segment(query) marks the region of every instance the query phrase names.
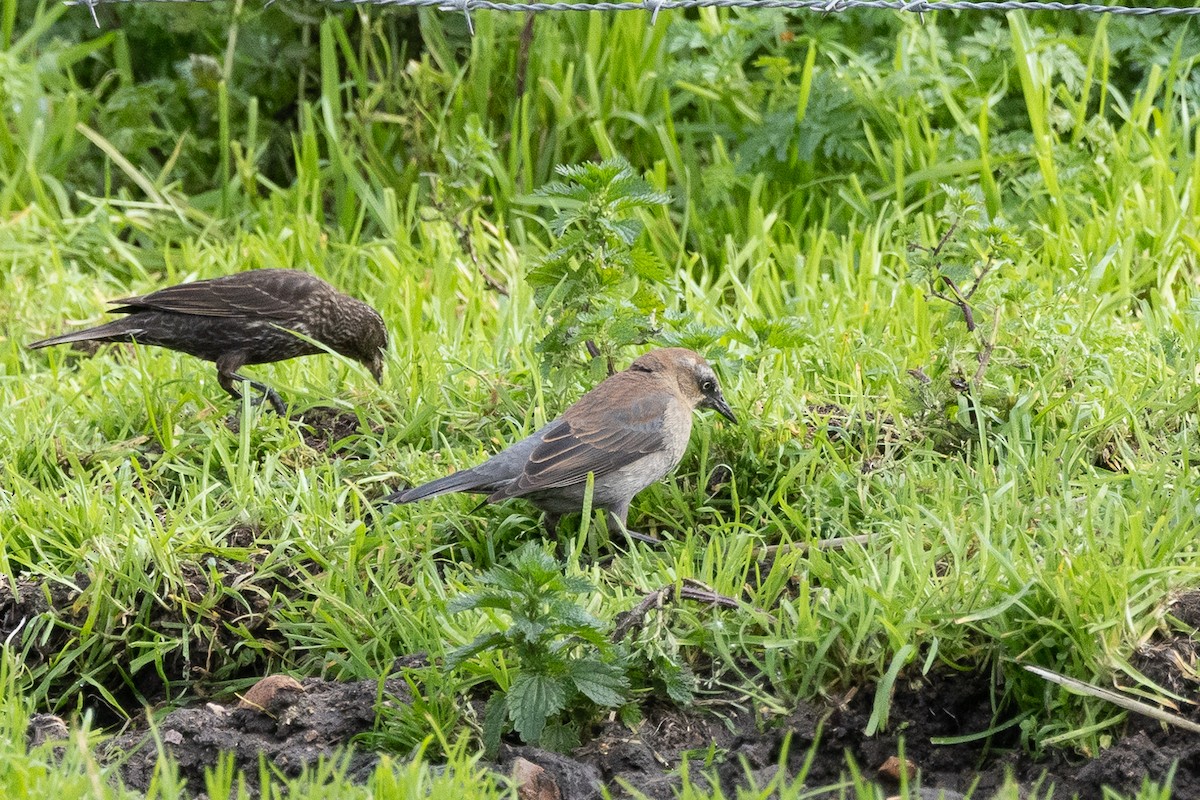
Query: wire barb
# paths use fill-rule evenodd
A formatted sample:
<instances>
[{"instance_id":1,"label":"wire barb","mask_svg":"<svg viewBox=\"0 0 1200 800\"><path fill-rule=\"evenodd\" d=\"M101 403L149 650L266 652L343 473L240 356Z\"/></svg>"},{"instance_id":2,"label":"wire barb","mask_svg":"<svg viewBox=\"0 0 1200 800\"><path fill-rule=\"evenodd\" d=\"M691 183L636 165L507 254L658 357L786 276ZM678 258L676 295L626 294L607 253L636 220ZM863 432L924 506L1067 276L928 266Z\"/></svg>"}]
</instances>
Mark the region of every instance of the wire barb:
<instances>
[{"instance_id":1,"label":"wire barb","mask_svg":"<svg viewBox=\"0 0 1200 800\"><path fill-rule=\"evenodd\" d=\"M475 34L473 20L471 16L472 0L452 0L445 5L439 6L439 10L448 11L459 11L464 15L466 22L469 35L473 37ZM381 0L380 4L405 4L403 3L393 3L388 0Z\"/></svg>"},{"instance_id":2,"label":"wire barb","mask_svg":"<svg viewBox=\"0 0 1200 800\"><path fill-rule=\"evenodd\" d=\"M910 2L904 3L900 10L907 12L917 12L919 21L922 25L925 23L924 12L928 6L925 0L910 0Z\"/></svg>"},{"instance_id":3,"label":"wire barb","mask_svg":"<svg viewBox=\"0 0 1200 800\"><path fill-rule=\"evenodd\" d=\"M663 6L664 0L642 0L642 5L651 12L649 25L652 27L655 25L657 18Z\"/></svg>"}]
</instances>

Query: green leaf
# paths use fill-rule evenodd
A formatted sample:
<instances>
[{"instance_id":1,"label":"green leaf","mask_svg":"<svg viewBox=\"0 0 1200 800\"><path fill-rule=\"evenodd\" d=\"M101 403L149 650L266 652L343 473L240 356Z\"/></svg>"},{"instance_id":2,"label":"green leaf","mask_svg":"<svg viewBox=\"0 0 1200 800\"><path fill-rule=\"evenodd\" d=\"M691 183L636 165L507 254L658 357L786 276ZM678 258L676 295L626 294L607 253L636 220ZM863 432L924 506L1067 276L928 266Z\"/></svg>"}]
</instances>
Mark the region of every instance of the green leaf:
<instances>
[{"instance_id":1,"label":"green leaf","mask_svg":"<svg viewBox=\"0 0 1200 800\"><path fill-rule=\"evenodd\" d=\"M581 743L578 729L572 725L554 722L547 724L543 731L538 745L550 751L562 753L570 753L579 747Z\"/></svg>"},{"instance_id":2,"label":"green leaf","mask_svg":"<svg viewBox=\"0 0 1200 800\"><path fill-rule=\"evenodd\" d=\"M695 677L691 670L685 666L662 659L658 664L661 677L668 696L677 704L683 706L689 705L693 700L693 694L695 687Z\"/></svg>"},{"instance_id":3,"label":"green leaf","mask_svg":"<svg viewBox=\"0 0 1200 800\"><path fill-rule=\"evenodd\" d=\"M492 633L479 635L471 643L456 648L447 654L445 662L447 668L451 670L466 660L483 651L502 647L508 642L504 633L494 632Z\"/></svg>"},{"instance_id":4,"label":"green leaf","mask_svg":"<svg viewBox=\"0 0 1200 800\"><path fill-rule=\"evenodd\" d=\"M631 253L631 264L634 271L640 278L657 283L664 283L672 279L672 272L667 266L656 254L642 247L634 247Z\"/></svg>"},{"instance_id":5,"label":"green leaf","mask_svg":"<svg viewBox=\"0 0 1200 800\"><path fill-rule=\"evenodd\" d=\"M616 235L627 245L632 245L642 231L643 227L640 221L636 219L622 220L611 222L611 228Z\"/></svg>"},{"instance_id":6,"label":"green leaf","mask_svg":"<svg viewBox=\"0 0 1200 800\"><path fill-rule=\"evenodd\" d=\"M572 629L585 628L601 631L606 629L606 625L577 604L565 598L560 597L552 600L548 608L548 616Z\"/></svg>"},{"instance_id":7,"label":"green leaf","mask_svg":"<svg viewBox=\"0 0 1200 800\"><path fill-rule=\"evenodd\" d=\"M534 643L538 642L545 634L547 630L547 625L539 621L521 617L514 620L512 629L521 635L527 642Z\"/></svg>"},{"instance_id":8,"label":"green leaf","mask_svg":"<svg viewBox=\"0 0 1200 800\"><path fill-rule=\"evenodd\" d=\"M578 594L591 593L597 591L597 587L589 580L580 576L564 576L562 585L563 591L573 594Z\"/></svg>"},{"instance_id":9,"label":"green leaf","mask_svg":"<svg viewBox=\"0 0 1200 800\"><path fill-rule=\"evenodd\" d=\"M529 744L538 744L547 718L563 709L566 701L566 691L562 680L550 675L524 671L515 679L506 696L509 716L522 740Z\"/></svg>"},{"instance_id":10,"label":"green leaf","mask_svg":"<svg viewBox=\"0 0 1200 800\"><path fill-rule=\"evenodd\" d=\"M485 754L486 758L494 758L498 752L501 739L506 729L507 717L506 710L507 710L505 693L496 691L489 699L486 705L484 714L482 736Z\"/></svg>"},{"instance_id":11,"label":"green leaf","mask_svg":"<svg viewBox=\"0 0 1200 800\"><path fill-rule=\"evenodd\" d=\"M624 693L629 687L628 680L619 668L614 665L604 663L594 659L582 659L571 663L569 677L576 689L598 705L605 706L618 706L624 702Z\"/></svg>"},{"instance_id":12,"label":"green leaf","mask_svg":"<svg viewBox=\"0 0 1200 800\"><path fill-rule=\"evenodd\" d=\"M447 610L452 613L460 613L464 611L485 608L490 608L506 610L511 608L520 596L517 592L507 591L487 590L458 596L447 602Z\"/></svg>"}]
</instances>

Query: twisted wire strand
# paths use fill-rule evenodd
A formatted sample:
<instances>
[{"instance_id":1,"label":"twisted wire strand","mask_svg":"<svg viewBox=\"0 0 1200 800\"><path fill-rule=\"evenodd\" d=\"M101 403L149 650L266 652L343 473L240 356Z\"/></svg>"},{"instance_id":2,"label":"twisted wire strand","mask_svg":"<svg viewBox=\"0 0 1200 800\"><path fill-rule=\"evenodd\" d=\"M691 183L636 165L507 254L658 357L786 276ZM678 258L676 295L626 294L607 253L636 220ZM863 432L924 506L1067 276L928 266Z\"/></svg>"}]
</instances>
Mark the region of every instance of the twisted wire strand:
<instances>
[{"instance_id":1,"label":"twisted wire strand","mask_svg":"<svg viewBox=\"0 0 1200 800\"><path fill-rule=\"evenodd\" d=\"M648 11L655 15L662 10L720 7L806 10L829 13L861 8L880 9L922 14L942 10L965 11L1048 11L1109 14L1131 16L1200 16L1200 7L1163 7L1155 8L1087 3L1067 3L1050 0L946 0L942 2L891 0L644 0L640 2L496 2L492 0L333 0L322 0L331 5L361 5L430 8L461 13L480 11L538 12ZM215 0L66 0L65 5L91 7L116 3L154 2L165 3L210 3ZM288 0L271 0L270 4Z\"/></svg>"}]
</instances>

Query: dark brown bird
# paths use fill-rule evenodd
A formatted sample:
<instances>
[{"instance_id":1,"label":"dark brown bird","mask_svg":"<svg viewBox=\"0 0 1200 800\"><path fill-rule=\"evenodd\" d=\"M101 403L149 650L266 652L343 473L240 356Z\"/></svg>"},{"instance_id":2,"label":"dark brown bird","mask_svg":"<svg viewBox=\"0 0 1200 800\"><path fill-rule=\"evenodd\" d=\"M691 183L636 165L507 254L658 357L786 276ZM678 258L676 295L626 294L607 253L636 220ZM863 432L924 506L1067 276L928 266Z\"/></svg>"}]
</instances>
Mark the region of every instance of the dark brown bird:
<instances>
[{"instance_id":1,"label":"dark brown bird","mask_svg":"<svg viewBox=\"0 0 1200 800\"><path fill-rule=\"evenodd\" d=\"M665 475L682 457L690 437L693 410L699 407L711 408L736 424L736 418L722 394L716 375L704 358L687 349L669 348L652 351L636 359L627 370L609 377L567 409L562 416L478 466L390 495L384 502L406 503L454 492L482 493L492 503L515 497L526 498L545 512L546 527L552 536L561 515L582 510L589 472L594 476L592 506L605 509L618 528L633 538L655 541L626 528L629 504L636 494Z\"/></svg>"},{"instance_id":2,"label":"dark brown bird","mask_svg":"<svg viewBox=\"0 0 1200 800\"><path fill-rule=\"evenodd\" d=\"M244 381L259 391L281 416L287 409L275 390L237 373L243 366L273 362L323 352L323 348L292 333L301 334L367 366L377 381L381 381L387 333L381 316L369 305L341 293L314 275L291 269L257 269L218 278L177 285L142 296L115 300L112 312L129 315L106 324L29 343L30 350L80 341L125 342L161 346L217 363L219 384L234 398L242 397L236 384Z\"/></svg>"}]
</instances>

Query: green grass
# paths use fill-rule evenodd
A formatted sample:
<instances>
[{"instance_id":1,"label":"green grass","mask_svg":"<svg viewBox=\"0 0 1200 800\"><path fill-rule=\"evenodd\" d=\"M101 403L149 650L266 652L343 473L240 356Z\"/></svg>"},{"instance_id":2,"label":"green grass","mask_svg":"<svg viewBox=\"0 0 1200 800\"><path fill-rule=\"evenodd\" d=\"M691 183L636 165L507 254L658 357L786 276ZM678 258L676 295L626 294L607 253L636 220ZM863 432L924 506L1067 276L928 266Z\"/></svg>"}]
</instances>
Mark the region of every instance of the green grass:
<instances>
[{"instance_id":1,"label":"green grass","mask_svg":"<svg viewBox=\"0 0 1200 800\"><path fill-rule=\"evenodd\" d=\"M1133 656L1167 621L1171 599L1200 581L1195 534L1200 218L1195 25L1164 35L1153 23L931 15L926 25L880 13L830 19L703 10L694 15L539 15L522 98L513 93L521 19L479 13L473 40L433 11L419 15L424 52L407 52L382 12L296 23L313 44L293 125L267 125L235 68L219 93L191 96L192 112L221 118L210 131L143 148L140 138L187 127L168 107L131 122L112 85L93 92L93 73L133 87L138 58L119 29L75 35L63 8L4 0L5 14L23 8L13 45L1 58L0 191L0 572L10 584L31 575L77 590L64 614L30 619L3 677L0 794L124 796L87 750L86 708L111 721L139 712L146 675L158 675L172 704L243 688L269 670L346 679L377 677L399 656L425 651L436 662L489 627L485 613L449 614L446 604L538 532L536 514L519 503L475 510L475 499L454 497L367 515L384 490L470 465L553 417L589 386L583 370L546 377L536 345L544 330L524 273L555 244L537 190L559 164L622 155L675 202L645 215L642 242L673 269L676 321L664 333L711 349L740 424L702 416L680 469L636 499L630 523L669 540L661 550L638 546L597 567L582 536L558 542L569 569L599 586L586 610L609 621L650 591L692 577L745 602L739 611L680 604L662 617L653 646L695 670L700 694L740 691L773 708L940 665L995 665L1028 747L1102 748L1125 712L1045 684L1020 667L1034 663L1092 682L1154 691ZM161 350L110 348L88 359L61 349L27 353L24 342L101 318L104 301L182 280L272 266L302 266L373 304L387 319L393 343L381 388L358 366L327 356L250 369L299 406L337 405L365 423L340 459L307 446L296 425L228 401L211 365ZM493 796L473 783L478 753L464 702L470 690L509 685L514 665L494 653L437 679L448 737L429 751L444 773L398 758L375 773L376 796ZM975 297L981 329L969 336L956 309L928 295L920 249L940 240L959 191L1006 225L1018 244ZM25 715L37 709L71 716L74 734L62 763L21 746ZM787 552L767 562L765 546L871 533L868 546ZM995 331L992 359L971 399L950 387L957 373L974 375L982 339ZM254 578L231 586L214 578L189 595L187 575L253 568ZM984 236L975 228L956 239L961 269L973 262ZM296 782L296 797L342 779L334 766ZM827 425L807 412L833 403L848 420ZM183 791L166 763L154 798ZM271 11L244 11L248 42ZM734 476L714 494L705 488L722 465ZM237 527L254 532L250 547L227 541ZM480 278L481 268L509 289L503 297ZM871 724L887 726L886 694Z\"/></svg>"}]
</instances>

